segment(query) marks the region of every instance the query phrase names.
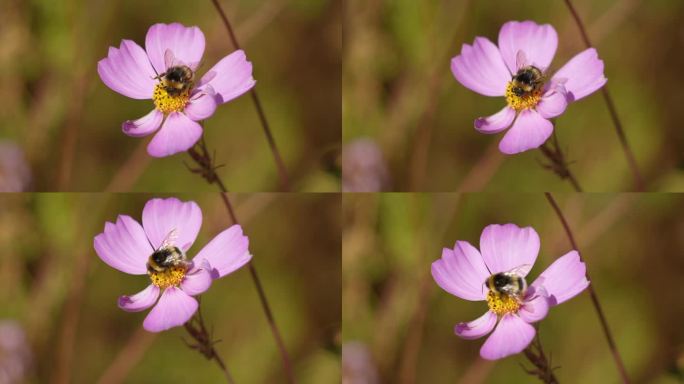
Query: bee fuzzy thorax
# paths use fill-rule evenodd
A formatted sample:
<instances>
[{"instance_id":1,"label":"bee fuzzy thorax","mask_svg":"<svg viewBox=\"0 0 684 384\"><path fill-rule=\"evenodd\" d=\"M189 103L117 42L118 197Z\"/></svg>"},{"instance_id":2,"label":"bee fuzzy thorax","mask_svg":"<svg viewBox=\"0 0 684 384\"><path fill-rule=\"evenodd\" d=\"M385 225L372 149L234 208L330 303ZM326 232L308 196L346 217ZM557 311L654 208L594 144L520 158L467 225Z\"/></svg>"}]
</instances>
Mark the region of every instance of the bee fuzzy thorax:
<instances>
[{"instance_id":1,"label":"bee fuzzy thorax","mask_svg":"<svg viewBox=\"0 0 684 384\"><path fill-rule=\"evenodd\" d=\"M528 66L520 68L507 85L505 95L507 103L510 107L517 111L534 108L538 104L542 97L545 80L545 76L540 69L533 66Z\"/></svg>"},{"instance_id":2,"label":"bee fuzzy thorax","mask_svg":"<svg viewBox=\"0 0 684 384\"><path fill-rule=\"evenodd\" d=\"M176 247L162 247L157 250L148 258L147 269L152 283L160 288L167 288L173 286L178 286L184 278L188 270L188 263L182 251Z\"/></svg>"},{"instance_id":3,"label":"bee fuzzy thorax","mask_svg":"<svg viewBox=\"0 0 684 384\"><path fill-rule=\"evenodd\" d=\"M491 311L498 315L517 312L522 304L523 298L526 292L527 286L525 279L520 275L514 272L499 272L501 273L492 274L484 283L489 290L486 297L486 300Z\"/></svg>"},{"instance_id":4,"label":"bee fuzzy thorax","mask_svg":"<svg viewBox=\"0 0 684 384\"><path fill-rule=\"evenodd\" d=\"M194 72L188 66L175 66L170 68L165 72L156 77L159 81L155 86L153 93L153 101L157 110L165 114L182 111L185 107L190 98L192 89L194 85Z\"/></svg>"}]
</instances>

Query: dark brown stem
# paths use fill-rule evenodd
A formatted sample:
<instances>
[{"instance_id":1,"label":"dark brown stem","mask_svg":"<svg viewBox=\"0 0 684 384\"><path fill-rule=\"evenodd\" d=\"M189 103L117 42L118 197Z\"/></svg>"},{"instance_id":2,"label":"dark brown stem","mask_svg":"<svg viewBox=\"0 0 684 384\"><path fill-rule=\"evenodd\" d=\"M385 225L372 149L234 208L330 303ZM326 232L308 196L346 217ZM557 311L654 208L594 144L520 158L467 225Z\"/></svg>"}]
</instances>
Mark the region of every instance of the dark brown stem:
<instances>
[{"instance_id":1,"label":"dark brown stem","mask_svg":"<svg viewBox=\"0 0 684 384\"><path fill-rule=\"evenodd\" d=\"M227 193L228 191L221 179L215 171L216 167L207 149L203 137L195 147L191 148L188 152L191 157L200 168L194 169L188 167L191 172L200 174L210 184L216 184L221 191L220 195L228 211L231 221L235 224L239 223ZM282 362L288 382L294 384L295 381L289 355L285 347L281 334L277 325L256 270L253 260L248 263L248 267L253 281L255 285L265 314L280 353Z\"/></svg>"},{"instance_id":2,"label":"dark brown stem","mask_svg":"<svg viewBox=\"0 0 684 384\"><path fill-rule=\"evenodd\" d=\"M278 170L281 189L284 191L290 191L290 185L287 171L279 151L276 144L259 98L256 89L252 88L250 92L251 97L254 104L269 145L274 157ZM233 45L237 49L241 49L230 22L229 21L218 0L211 0L217 10L227 30Z\"/></svg>"},{"instance_id":3,"label":"dark brown stem","mask_svg":"<svg viewBox=\"0 0 684 384\"><path fill-rule=\"evenodd\" d=\"M620 119L619 118L616 108L608 89L608 85L604 85L601 90L604 99L610 114L615 129L631 170L635 179L635 184L637 191L645 191L645 185L633 152L629 144ZM583 23L577 11L570 0L564 0L572 15L580 31L583 41L588 48L592 47L592 45Z\"/></svg>"},{"instance_id":4,"label":"dark brown stem","mask_svg":"<svg viewBox=\"0 0 684 384\"><path fill-rule=\"evenodd\" d=\"M198 308L198 310L190 320L184 324L185 329L196 342L196 344L191 344L186 341L187 346L198 351L209 360L214 360L224 373L226 380L229 384L233 384L235 383L226 366L223 360L213 346L220 340L214 341L205 326L201 312L201 308Z\"/></svg>"},{"instance_id":5,"label":"dark brown stem","mask_svg":"<svg viewBox=\"0 0 684 384\"><path fill-rule=\"evenodd\" d=\"M598 316L614 360L620 374L623 383L628 384L630 381L622 359L612 335L611 331L595 291L593 284L589 284L588 289L592 302ZM551 194L547 192L544 194L557 215L567 235L573 249L579 253L580 257L583 262L582 253L576 243L572 232L560 208ZM588 269L587 267L586 274L586 278L591 282Z\"/></svg>"},{"instance_id":6,"label":"dark brown stem","mask_svg":"<svg viewBox=\"0 0 684 384\"><path fill-rule=\"evenodd\" d=\"M529 361L534 365L535 369L522 368L529 374L537 377L546 384L559 384L559 383L554 373L555 366L553 368L551 359L547 357L543 349L539 336L538 329L537 334L532 342L523 352Z\"/></svg>"},{"instance_id":7,"label":"dark brown stem","mask_svg":"<svg viewBox=\"0 0 684 384\"><path fill-rule=\"evenodd\" d=\"M550 162L547 164L542 164L543 167L550 170L564 180L569 180L576 192L583 192L577 180L570 170L569 165L564 155L558 142L556 133L554 131L553 138L553 147L549 147L547 143L544 143L539 149Z\"/></svg>"}]
</instances>

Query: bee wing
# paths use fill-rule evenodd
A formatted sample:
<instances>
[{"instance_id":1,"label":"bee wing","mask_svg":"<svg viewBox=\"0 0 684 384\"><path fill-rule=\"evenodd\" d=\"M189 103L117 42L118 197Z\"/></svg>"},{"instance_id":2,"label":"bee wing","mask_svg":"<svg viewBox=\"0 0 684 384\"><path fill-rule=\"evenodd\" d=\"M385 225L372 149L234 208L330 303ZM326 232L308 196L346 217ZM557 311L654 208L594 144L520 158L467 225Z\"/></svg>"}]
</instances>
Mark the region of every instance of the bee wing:
<instances>
[{"instance_id":1,"label":"bee wing","mask_svg":"<svg viewBox=\"0 0 684 384\"><path fill-rule=\"evenodd\" d=\"M523 276L527 275L527 274L530 270L532 266L529 264L524 264L519 266L518 266L508 271L507 272L507 273L511 273L522 277Z\"/></svg>"},{"instance_id":2,"label":"bee wing","mask_svg":"<svg viewBox=\"0 0 684 384\"><path fill-rule=\"evenodd\" d=\"M180 65L181 64L179 60L178 60L170 49L167 49L165 52L164 57L166 69L176 66Z\"/></svg>"},{"instance_id":3,"label":"bee wing","mask_svg":"<svg viewBox=\"0 0 684 384\"><path fill-rule=\"evenodd\" d=\"M524 67L527 66L527 59L525 54L523 50L518 50L517 54L516 55L516 66L517 70L519 70Z\"/></svg>"},{"instance_id":4,"label":"bee wing","mask_svg":"<svg viewBox=\"0 0 684 384\"><path fill-rule=\"evenodd\" d=\"M173 228L166 236L162 242L159 248L160 249L174 246L176 240L177 240L178 236L178 232L176 228Z\"/></svg>"}]
</instances>

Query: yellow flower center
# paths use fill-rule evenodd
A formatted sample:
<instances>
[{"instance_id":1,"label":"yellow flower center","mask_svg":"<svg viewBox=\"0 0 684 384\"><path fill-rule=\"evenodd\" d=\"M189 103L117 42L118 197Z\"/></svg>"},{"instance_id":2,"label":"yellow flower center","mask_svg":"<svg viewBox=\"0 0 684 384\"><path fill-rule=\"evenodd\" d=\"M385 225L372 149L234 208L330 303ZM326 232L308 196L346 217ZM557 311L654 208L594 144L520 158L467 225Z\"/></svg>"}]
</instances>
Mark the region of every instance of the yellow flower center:
<instances>
[{"instance_id":1,"label":"yellow flower center","mask_svg":"<svg viewBox=\"0 0 684 384\"><path fill-rule=\"evenodd\" d=\"M157 110L165 114L168 114L172 112L179 112L183 110L190 97L190 87L177 95L170 95L165 88L164 84L160 82L155 87L153 94L153 101Z\"/></svg>"},{"instance_id":2,"label":"yellow flower center","mask_svg":"<svg viewBox=\"0 0 684 384\"><path fill-rule=\"evenodd\" d=\"M525 92L523 95L519 96L514 93L513 88L516 86L513 81L508 83L505 94L506 100L508 106L517 111L534 108L539 102L542 96L542 90L538 89L531 92Z\"/></svg>"},{"instance_id":3,"label":"yellow flower center","mask_svg":"<svg viewBox=\"0 0 684 384\"><path fill-rule=\"evenodd\" d=\"M486 300L490 310L494 313L500 316L506 314L512 313L516 313L519 309L521 305L520 301L517 299L508 295L496 293L490 290L487 295Z\"/></svg>"},{"instance_id":4,"label":"yellow flower center","mask_svg":"<svg viewBox=\"0 0 684 384\"><path fill-rule=\"evenodd\" d=\"M153 284L163 289L173 286L179 286L185 276L187 271L187 267L183 265L179 265L170 267L161 272L155 271L147 271Z\"/></svg>"}]
</instances>

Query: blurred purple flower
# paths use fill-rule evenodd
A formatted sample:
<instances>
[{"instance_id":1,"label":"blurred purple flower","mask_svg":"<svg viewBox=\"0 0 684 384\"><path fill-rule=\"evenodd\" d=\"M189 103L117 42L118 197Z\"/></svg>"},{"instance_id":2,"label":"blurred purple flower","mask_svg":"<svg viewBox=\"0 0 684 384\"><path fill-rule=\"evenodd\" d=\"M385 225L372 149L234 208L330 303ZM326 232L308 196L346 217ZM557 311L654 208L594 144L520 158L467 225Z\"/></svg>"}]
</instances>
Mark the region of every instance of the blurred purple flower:
<instances>
[{"instance_id":1,"label":"blurred purple flower","mask_svg":"<svg viewBox=\"0 0 684 384\"><path fill-rule=\"evenodd\" d=\"M178 23L168 24L154 24L147 32L144 50L132 40L122 40L119 48L110 47L108 56L98 62L98 72L103 82L111 89L125 96L136 99L152 99L156 108L141 119L123 122L122 129L125 134L135 137L143 137L159 130L147 147L149 155L156 157L164 157L188 150L198 141L202 134L202 127L197 122L212 116L218 105L229 101L245 93L256 84L252 76L252 66L241 49L222 59L197 81L195 74L203 55L205 47L205 36L198 27L186 27Z\"/></svg>"},{"instance_id":2,"label":"blurred purple flower","mask_svg":"<svg viewBox=\"0 0 684 384\"><path fill-rule=\"evenodd\" d=\"M366 345L360 342L345 342L342 347L342 384L375 384L379 383L379 376L374 362L371 353Z\"/></svg>"},{"instance_id":3,"label":"blurred purple flower","mask_svg":"<svg viewBox=\"0 0 684 384\"><path fill-rule=\"evenodd\" d=\"M31 180L31 174L30 169L23 152L21 148L12 142L3 140L0 144L0 192L21 192L27 189Z\"/></svg>"},{"instance_id":4,"label":"blurred purple flower","mask_svg":"<svg viewBox=\"0 0 684 384\"><path fill-rule=\"evenodd\" d=\"M604 65L594 48L587 49L576 55L552 76L547 72L557 49L558 36L551 24L539 25L531 21L511 21L503 24L498 37L498 47L485 37L476 37L472 46L464 44L459 55L451 60L451 72L463 86L485 96L505 96L507 106L494 115L476 119L474 125L477 130L486 134L499 133L511 127L499 144L500 151L506 154L514 154L540 147L553 133L553 124L548 120L562 114L569 103L581 99L602 87L607 81L603 73Z\"/></svg>"},{"instance_id":5,"label":"blurred purple flower","mask_svg":"<svg viewBox=\"0 0 684 384\"><path fill-rule=\"evenodd\" d=\"M98 255L106 264L127 274L141 275L148 274L152 283L142 291L132 296L120 296L118 306L125 311L135 312L144 310L156 304L144 320L143 327L150 332L157 332L181 325L188 321L197 310L199 304L192 296L199 295L208 289L213 280L231 273L249 262L252 257L248 249L249 242L239 225L234 225L217 235L190 261L185 258L185 254L195 241L202 222L202 212L195 202L183 202L175 198L153 199L147 202L143 210L142 226L128 215L119 215L115 224L106 222L104 232L94 237L94 246Z\"/></svg>"},{"instance_id":6,"label":"blurred purple flower","mask_svg":"<svg viewBox=\"0 0 684 384\"><path fill-rule=\"evenodd\" d=\"M385 161L381 150L373 140L366 138L354 140L344 145L342 156L342 187L344 192L377 192L387 188L389 181L389 175Z\"/></svg>"},{"instance_id":7,"label":"blurred purple flower","mask_svg":"<svg viewBox=\"0 0 684 384\"><path fill-rule=\"evenodd\" d=\"M495 290L490 290L487 283L494 276L501 277L502 273L524 279L534 264L540 248L539 236L532 227L521 228L514 224L488 225L481 234L479 251L466 241L457 241L454 249L443 249L442 258L432 263L432 275L437 284L446 291L462 299L472 301L486 301L490 310L474 321L456 324L455 334L465 339L474 339L482 337L494 330L482 346L480 352L481 357L490 360L500 359L523 351L533 339L536 331L530 323L542 320L547 314L550 307L563 303L583 291L590 284L586 278L586 268L577 251L571 251L556 260L527 288L525 283L519 295L504 293L506 289L497 284Z\"/></svg>"},{"instance_id":8,"label":"blurred purple flower","mask_svg":"<svg viewBox=\"0 0 684 384\"><path fill-rule=\"evenodd\" d=\"M0 383L9 384L26 382L28 372L32 363L32 356L30 346L22 326L18 322L11 320L0 320Z\"/></svg>"}]
</instances>

